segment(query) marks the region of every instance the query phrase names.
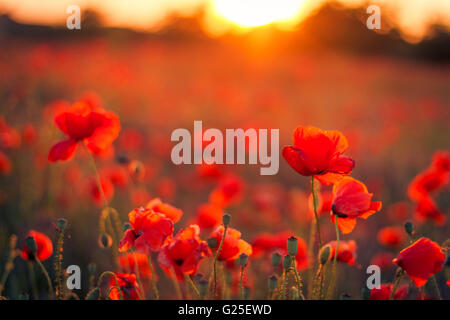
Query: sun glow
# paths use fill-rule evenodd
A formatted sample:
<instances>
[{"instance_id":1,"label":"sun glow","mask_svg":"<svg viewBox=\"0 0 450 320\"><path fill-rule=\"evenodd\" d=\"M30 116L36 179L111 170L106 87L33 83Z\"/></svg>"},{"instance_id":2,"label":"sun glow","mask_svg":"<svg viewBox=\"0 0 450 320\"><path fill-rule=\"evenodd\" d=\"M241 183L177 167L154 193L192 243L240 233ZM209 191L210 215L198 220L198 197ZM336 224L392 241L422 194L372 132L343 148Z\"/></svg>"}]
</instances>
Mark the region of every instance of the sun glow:
<instances>
[{"instance_id":1,"label":"sun glow","mask_svg":"<svg viewBox=\"0 0 450 320\"><path fill-rule=\"evenodd\" d=\"M305 0L212 0L213 9L216 14L231 23L242 28L248 28L266 25L272 23L285 23L292 22L299 14L305 4Z\"/></svg>"}]
</instances>

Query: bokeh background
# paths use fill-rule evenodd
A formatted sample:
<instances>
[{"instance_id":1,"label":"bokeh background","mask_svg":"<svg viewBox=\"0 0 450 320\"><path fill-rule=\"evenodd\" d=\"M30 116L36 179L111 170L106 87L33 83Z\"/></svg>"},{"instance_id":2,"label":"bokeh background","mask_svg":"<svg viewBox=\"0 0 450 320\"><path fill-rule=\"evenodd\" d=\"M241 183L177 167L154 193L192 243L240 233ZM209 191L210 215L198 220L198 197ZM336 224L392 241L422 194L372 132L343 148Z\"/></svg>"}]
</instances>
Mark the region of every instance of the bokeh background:
<instances>
[{"instance_id":1,"label":"bokeh background","mask_svg":"<svg viewBox=\"0 0 450 320\"><path fill-rule=\"evenodd\" d=\"M280 158L280 172L275 176L259 176L259 166L242 165L211 168L191 165L175 166L170 159L170 133L177 128L193 129L193 120L202 120L205 128L280 128L280 146L291 144L292 132L297 125L312 125L325 129L338 129L348 137L350 147L347 154L357 161L352 176L365 182L375 199L383 201L383 211L360 223L354 232L342 238L358 243L357 265L341 267L340 290L358 299L367 276L365 270L377 253L396 254L402 247L388 249L377 242L378 229L388 226L402 226L405 221L414 219L414 205L407 196L407 187L414 177L428 167L435 150L449 150L450 94L450 3L446 1L261 1L204 0L126 1L0 0L0 109L2 120L18 134L14 143L1 149L12 165L0 177L0 271L4 268L8 237L16 233L21 247L24 237L31 228L57 239L52 223L61 216L69 220L70 226L65 248L64 264L78 264L85 273L89 262L95 262L100 270L112 269L115 264L110 251L97 247L99 209L92 195L92 172L82 151L70 162L51 164L47 161L48 149L63 136L53 123L54 109L87 96L120 116L122 131L113 149L97 158L102 176L120 175L126 182L113 181L114 195L111 202L125 222L128 212L155 197L182 209L184 214L176 229L196 221L201 205L207 203L210 192L216 188L222 175L237 177L240 197L226 210L233 215L233 227L238 228L249 243L259 233L291 230L307 241L310 228L309 179L298 175ZM8 281L8 296L17 297L28 290L26 267L19 259ZM448 222L441 227L428 222L418 225L421 233L441 243L449 236ZM67 4L79 4L82 9L82 30L67 30L65 26ZM381 30L368 30L366 9L371 3L381 6ZM252 297L265 298L261 274L248 272L253 288ZM436 197L440 210L447 215L449 210L449 187ZM325 215L322 220L324 242L334 240L333 226ZM394 265L383 271L382 280L393 281ZM444 298L450 293L442 275L438 278ZM138 178L129 173L130 163L141 172ZM86 293L88 278L84 277L81 293ZM201 236L206 240L209 231L205 228Z\"/></svg>"}]
</instances>

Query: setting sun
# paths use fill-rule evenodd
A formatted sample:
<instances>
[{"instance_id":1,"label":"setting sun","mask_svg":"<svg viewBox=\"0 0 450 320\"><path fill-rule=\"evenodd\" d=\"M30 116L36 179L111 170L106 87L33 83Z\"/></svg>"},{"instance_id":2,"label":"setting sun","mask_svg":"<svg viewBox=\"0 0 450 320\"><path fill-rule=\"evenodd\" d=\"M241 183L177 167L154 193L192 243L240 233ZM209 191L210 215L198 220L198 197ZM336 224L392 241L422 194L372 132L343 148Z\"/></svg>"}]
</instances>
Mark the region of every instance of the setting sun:
<instances>
[{"instance_id":1,"label":"setting sun","mask_svg":"<svg viewBox=\"0 0 450 320\"><path fill-rule=\"evenodd\" d=\"M306 0L213 0L213 9L217 14L233 24L243 28L255 27L277 22L283 23L288 22L296 18L301 10Z\"/></svg>"}]
</instances>

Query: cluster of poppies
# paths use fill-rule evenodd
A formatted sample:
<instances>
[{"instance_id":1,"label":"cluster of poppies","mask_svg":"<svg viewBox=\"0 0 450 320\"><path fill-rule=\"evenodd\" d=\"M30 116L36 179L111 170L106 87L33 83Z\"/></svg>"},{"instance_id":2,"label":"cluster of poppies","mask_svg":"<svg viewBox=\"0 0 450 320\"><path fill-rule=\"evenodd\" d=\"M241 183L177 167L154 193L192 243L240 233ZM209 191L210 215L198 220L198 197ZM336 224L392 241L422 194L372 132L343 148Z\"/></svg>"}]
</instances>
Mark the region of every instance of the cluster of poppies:
<instances>
[{"instance_id":1,"label":"cluster of poppies","mask_svg":"<svg viewBox=\"0 0 450 320\"><path fill-rule=\"evenodd\" d=\"M216 180L216 187L209 193L208 201L197 207L196 214L185 229L177 226L183 215L183 210L164 202L160 198L134 197L135 208L128 215L128 222L122 226L119 214L110 206L114 186L127 185L130 173L138 179L143 169L141 163L127 161L127 171L120 166L97 169L95 158L107 152L119 135L121 124L117 115L104 109L93 99L83 99L70 106L61 107L54 119L56 125L66 135L66 139L55 144L47 155L50 162L71 160L80 146L85 147L97 177L91 181L92 195L102 209L99 244L105 248L112 248L118 264L118 271L102 273L110 276L106 297L110 299L144 299L146 291L141 278L148 278L152 285L153 296L159 299L158 274L153 262L154 258L167 277L178 283L188 283L198 298L226 297L226 286L240 288L242 298L246 297L246 291L252 284L247 271L249 264L263 257L271 256L272 263L263 271L275 273L281 268L284 272L279 284L274 276L269 278L269 297L283 299L289 296L300 299L317 297L313 292L302 293L302 272L317 266L316 276L310 276L315 290L322 291L322 284L325 273L322 267L329 261L339 262L352 266L356 263L357 243L353 240L341 240L338 233L349 234L356 228L357 219L366 219L382 209L381 201L372 201L373 196L364 183L350 176L355 166L354 159L343 155L348 148L347 138L340 131L327 131L311 126L299 126L294 130L293 145L284 147L282 154L287 163L300 175L311 177L311 194L308 200L312 222L316 229L309 241L318 241L317 255L313 255L314 243L308 243L297 234L289 230L273 234L266 232L256 235L250 243L242 239L242 233L230 226L229 216L225 214L228 207L242 200L243 184L241 178L212 165L199 167L197 174ZM400 268L393 283L384 284L370 292L369 299L405 299L409 293L407 285L399 286L400 276L405 272L417 287L421 287L444 267L446 248L425 237L417 238L410 229L410 245L401 251L392 262ZM408 194L417 204L416 214L420 217L425 217L439 224L445 223L445 216L439 212L431 196L448 184L450 177L450 154L440 151L434 157L431 167L415 178L409 187ZM50 258L54 252L52 242L46 235L32 230L27 237L35 240L24 245L22 256L26 260L39 262ZM397 249L405 240L404 229L397 227L385 227L378 232L379 243ZM336 240L321 244L320 217L327 214L336 228ZM16 132L0 121L0 147L12 146L19 139ZM222 295L216 295L216 262L228 268L235 278L227 282L223 268L224 281L218 283ZM212 260L209 279L199 272L202 261L208 258ZM97 299L101 296L101 281L93 287L86 298ZM291 293L287 295L288 274L294 272L296 285ZM6 158L0 151L0 169L7 170ZM333 298L333 273L329 282L329 297ZM267 204L264 198L258 202L262 211ZM320 182L324 188L333 187L323 191L314 181ZM106 222L112 222L111 230L105 227ZM202 239L205 230L210 231L209 236ZM240 266L240 275L235 267ZM325 297L320 292L318 298Z\"/></svg>"}]
</instances>

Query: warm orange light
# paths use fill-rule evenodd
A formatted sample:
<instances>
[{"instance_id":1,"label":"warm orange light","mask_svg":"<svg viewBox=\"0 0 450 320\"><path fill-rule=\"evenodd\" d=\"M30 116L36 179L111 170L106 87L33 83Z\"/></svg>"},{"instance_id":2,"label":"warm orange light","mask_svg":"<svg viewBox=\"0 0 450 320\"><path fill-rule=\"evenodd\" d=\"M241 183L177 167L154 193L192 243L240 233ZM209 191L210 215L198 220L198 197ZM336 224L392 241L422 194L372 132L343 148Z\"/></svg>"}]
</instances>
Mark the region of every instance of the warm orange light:
<instances>
[{"instance_id":1,"label":"warm orange light","mask_svg":"<svg viewBox=\"0 0 450 320\"><path fill-rule=\"evenodd\" d=\"M248 28L266 25L272 23L288 23L295 19L299 14L306 0L212 0L212 8L215 13L229 22L241 28Z\"/></svg>"}]
</instances>

